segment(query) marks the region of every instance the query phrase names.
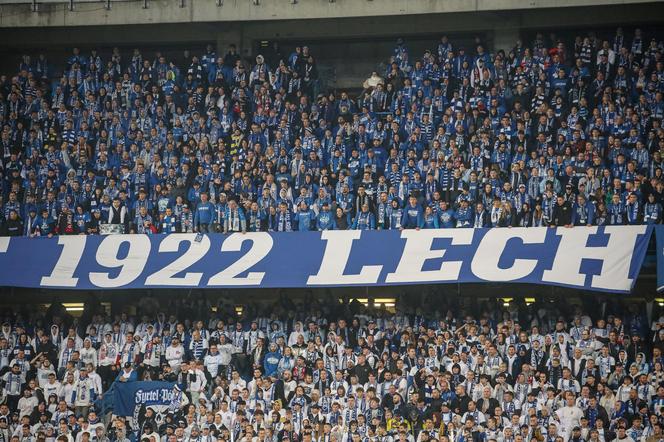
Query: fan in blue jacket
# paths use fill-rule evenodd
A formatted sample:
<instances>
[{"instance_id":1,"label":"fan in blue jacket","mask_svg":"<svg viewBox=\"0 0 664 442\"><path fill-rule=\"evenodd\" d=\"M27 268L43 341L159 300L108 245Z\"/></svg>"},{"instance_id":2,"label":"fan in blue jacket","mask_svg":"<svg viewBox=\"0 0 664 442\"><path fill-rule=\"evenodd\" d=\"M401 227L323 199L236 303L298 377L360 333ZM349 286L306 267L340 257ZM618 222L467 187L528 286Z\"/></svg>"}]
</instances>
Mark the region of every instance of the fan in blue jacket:
<instances>
[{"instance_id":1,"label":"fan in blue jacket","mask_svg":"<svg viewBox=\"0 0 664 442\"><path fill-rule=\"evenodd\" d=\"M246 232L247 230L246 218L243 209L239 206L235 200L230 200L226 208L223 227L224 233L237 232Z\"/></svg>"},{"instance_id":2,"label":"fan in blue jacket","mask_svg":"<svg viewBox=\"0 0 664 442\"><path fill-rule=\"evenodd\" d=\"M200 197L201 201L196 207L194 214L194 229L199 232L206 233L209 231L209 225L213 222L215 215L215 206L208 201L208 197L207 193L201 193Z\"/></svg>"},{"instance_id":3,"label":"fan in blue jacket","mask_svg":"<svg viewBox=\"0 0 664 442\"><path fill-rule=\"evenodd\" d=\"M593 225L595 216L595 208L593 204L588 202L587 201L584 195L579 195L576 202L573 207L571 220L573 225L578 226L588 226Z\"/></svg>"},{"instance_id":4,"label":"fan in blue jacket","mask_svg":"<svg viewBox=\"0 0 664 442\"><path fill-rule=\"evenodd\" d=\"M133 369L131 363L127 362L119 373L115 380L121 382L134 382L138 381L138 375L137 371Z\"/></svg>"},{"instance_id":5,"label":"fan in blue jacket","mask_svg":"<svg viewBox=\"0 0 664 442\"><path fill-rule=\"evenodd\" d=\"M403 229L419 229L423 224L423 212L421 206L417 203L417 199L415 197L411 196L407 205L404 209L402 218L401 223Z\"/></svg>"},{"instance_id":6,"label":"fan in blue jacket","mask_svg":"<svg viewBox=\"0 0 664 442\"><path fill-rule=\"evenodd\" d=\"M447 201L440 201L439 206L437 211L438 221L440 228L454 228L456 223L455 218L455 211L448 207Z\"/></svg>"},{"instance_id":7,"label":"fan in blue jacket","mask_svg":"<svg viewBox=\"0 0 664 442\"><path fill-rule=\"evenodd\" d=\"M469 207L468 201L461 201L461 205L456 212L457 228L468 228L473 227L472 220L473 222L473 215L472 211Z\"/></svg>"},{"instance_id":8,"label":"fan in blue jacket","mask_svg":"<svg viewBox=\"0 0 664 442\"><path fill-rule=\"evenodd\" d=\"M369 205L365 203L362 207L360 212L356 216L353 222L352 230L375 230L376 228L375 215L369 211Z\"/></svg>"},{"instance_id":9,"label":"fan in blue jacket","mask_svg":"<svg viewBox=\"0 0 664 442\"><path fill-rule=\"evenodd\" d=\"M281 202L277 211L274 216L273 225L272 227L274 231L283 232L292 232L294 228L295 217L288 207L287 203Z\"/></svg>"},{"instance_id":10,"label":"fan in blue jacket","mask_svg":"<svg viewBox=\"0 0 664 442\"><path fill-rule=\"evenodd\" d=\"M425 211L422 224L419 228L431 229L435 229L439 228L438 217L433 212L432 208L428 206Z\"/></svg>"},{"instance_id":11,"label":"fan in blue jacket","mask_svg":"<svg viewBox=\"0 0 664 442\"><path fill-rule=\"evenodd\" d=\"M307 231L311 230L315 220L315 215L313 211L309 209L306 202L302 201L300 204L295 216L297 228L298 231Z\"/></svg>"},{"instance_id":12,"label":"fan in blue jacket","mask_svg":"<svg viewBox=\"0 0 664 442\"><path fill-rule=\"evenodd\" d=\"M317 217L316 223L316 227L318 231L329 230L336 230L336 223L333 215L327 202L324 202L319 213Z\"/></svg>"},{"instance_id":13,"label":"fan in blue jacket","mask_svg":"<svg viewBox=\"0 0 664 442\"><path fill-rule=\"evenodd\" d=\"M265 356L263 364L265 371L265 376L272 376L277 371L279 362L281 359L281 354L279 351L276 343L271 343L269 347L269 352Z\"/></svg>"}]
</instances>

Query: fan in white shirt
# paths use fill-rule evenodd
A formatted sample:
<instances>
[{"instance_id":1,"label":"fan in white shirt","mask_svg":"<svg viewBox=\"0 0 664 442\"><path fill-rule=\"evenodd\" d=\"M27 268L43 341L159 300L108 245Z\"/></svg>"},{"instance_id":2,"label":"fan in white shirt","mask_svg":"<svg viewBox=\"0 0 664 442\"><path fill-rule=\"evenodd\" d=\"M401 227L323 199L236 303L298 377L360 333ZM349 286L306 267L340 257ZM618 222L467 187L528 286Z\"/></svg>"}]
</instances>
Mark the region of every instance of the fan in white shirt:
<instances>
[{"instance_id":1,"label":"fan in white shirt","mask_svg":"<svg viewBox=\"0 0 664 442\"><path fill-rule=\"evenodd\" d=\"M165 353L165 357L169 365L170 365L174 372L178 373L180 369L180 366L182 363L185 352L183 346L180 344L179 339L174 337L169 348L168 346Z\"/></svg>"},{"instance_id":2,"label":"fan in white shirt","mask_svg":"<svg viewBox=\"0 0 664 442\"><path fill-rule=\"evenodd\" d=\"M566 405L555 412L556 417L560 423L560 429L563 434L570 435L573 428L580 425L580 419L584 417L584 413L575 403L575 395L571 392L566 393Z\"/></svg>"}]
</instances>

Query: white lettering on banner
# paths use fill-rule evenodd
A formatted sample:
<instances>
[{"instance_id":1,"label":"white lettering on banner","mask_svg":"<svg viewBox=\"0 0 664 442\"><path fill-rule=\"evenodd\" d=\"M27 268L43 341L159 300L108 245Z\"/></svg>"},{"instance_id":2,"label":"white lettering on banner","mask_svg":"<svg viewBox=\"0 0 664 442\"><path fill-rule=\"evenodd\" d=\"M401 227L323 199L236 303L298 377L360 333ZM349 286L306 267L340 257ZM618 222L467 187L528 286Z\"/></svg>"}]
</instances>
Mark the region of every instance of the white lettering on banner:
<instances>
[{"instance_id":1,"label":"white lettering on banner","mask_svg":"<svg viewBox=\"0 0 664 442\"><path fill-rule=\"evenodd\" d=\"M78 282L78 278L73 277L81 259L86 245L87 236L83 235L75 235L71 236L58 236L58 244L63 246L58 260L49 276L45 276L41 278L40 285L44 286L63 287L76 287Z\"/></svg>"},{"instance_id":2,"label":"white lettering on banner","mask_svg":"<svg viewBox=\"0 0 664 442\"><path fill-rule=\"evenodd\" d=\"M508 268L500 268L498 264L508 242L511 238L520 238L524 244L540 244L545 242L547 228L515 228L511 229L491 229L486 232L479 245L472 260L471 267L473 274L479 278L489 281L513 281L530 275L536 267L538 262L536 259L514 259L513 265Z\"/></svg>"},{"instance_id":3,"label":"white lettering on banner","mask_svg":"<svg viewBox=\"0 0 664 442\"><path fill-rule=\"evenodd\" d=\"M224 270L212 276L208 281L208 285L225 286L260 285L265 275L265 272L249 272L246 277L238 277L238 275L248 270L266 257L273 247L273 238L266 232L250 232L246 233L234 233L224 240L221 247L221 252L236 252L241 251L242 244L246 241L252 241L252 246L248 252Z\"/></svg>"},{"instance_id":4,"label":"white lettering on banner","mask_svg":"<svg viewBox=\"0 0 664 442\"><path fill-rule=\"evenodd\" d=\"M141 274L147 262L151 248L151 244L148 235L109 235L99 244L96 255L97 263L108 268L120 268L118 275L112 278L108 272L90 272L89 277L91 283L99 287L108 288L122 287L135 281ZM117 257L120 246L126 241L129 245L127 256L121 259Z\"/></svg>"},{"instance_id":5,"label":"white lettering on banner","mask_svg":"<svg viewBox=\"0 0 664 442\"><path fill-rule=\"evenodd\" d=\"M594 259L602 261L601 274L592 276L591 287L600 289L629 291L633 280L629 278L630 266L638 235L646 233L647 226L606 226L603 233L610 235L606 247L588 247L587 243L589 236L597 233L598 227L576 228L558 228L555 234L561 237L559 246L555 255L552 268L543 272L542 281L579 286L585 286L586 274L580 272L581 263L583 259Z\"/></svg>"},{"instance_id":6,"label":"white lettering on banner","mask_svg":"<svg viewBox=\"0 0 664 442\"><path fill-rule=\"evenodd\" d=\"M350 256L353 241L361 237L361 230L341 231L329 230L321 232L321 239L326 241L326 246L319 270L316 275L310 275L307 281L307 285L340 285L363 284L372 284L377 282L383 265L362 266L359 274L343 274Z\"/></svg>"},{"instance_id":7,"label":"white lettering on banner","mask_svg":"<svg viewBox=\"0 0 664 442\"><path fill-rule=\"evenodd\" d=\"M172 400L173 394L172 390L162 388L162 389L151 390L145 391L141 389L136 390L135 395L135 404L153 403L160 402L167 404Z\"/></svg>"},{"instance_id":8,"label":"white lettering on banner","mask_svg":"<svg viewBox=\"0 0 664 442\"><path fill-rule=\"evenodd\" d=\"M0 237L0 253L6 253L8 249L11 237Z\"/></svg>"},{"instance_id":9,"label":"white lettering on banner","mask_svg":"<svg viewBox=\"0 0 664 442\"><path fill-rule=\"evenodd\" d=\"M24 287L98 288L147 287L260 287L265 284L290 287L491 281L501 282L522 281L538 284L551 284L614 292L629 292L636 277L630 275L632 262L640 266L652 227L640 226L577 227L568 229L524 228L502 229L444 229L406 230L398 232L328 231L307 234L290 241L283 241L288 234L261 232L237 233L227 236L212 234L198 236L194 234L175 234L153 237L148 235L62 236L52 239L0 238L0 256L12 263L11 269L0 273L0 284ZM296 254L306 247L324 251L305 253L307 262L284 263L281 257ZM585 275L584 259L598 261L601 266L596 275ZM381 241L383 252L365 249L374 241ZM277 254L269 255L276 245L287 248ZM211 251L213 241L222 241L217 250ZM33 266L42 269L37 275L29 272ZM601 246L589 246L589 240Z\"/></svg>"},{"instance_id":10,"label":"white lettering on banner","mask_svg":"<svg viewBox=\"0 0 664 442\"><path fill-rule=\"evenodd\" d=\"M386 283L432 282L458 280L463 261L450 261L441 263L440 269L424 271L422 269L426 260L439 258L443 258L446 253L445 249L432 250L431 247L434 239L441 238L452 238L451 245L468 245L472 243L474 229L441 229L403 230L400 237L406 239L406 244L402 253L400 261L395 272L387 274Z\"/></svg>"},{"instance_id":11,"label":"white lettering on banner","mask_svg":"<svg viewBox=\"0 0 664 442\"><path fill-rule=\"evenodd\" d=\"M206 235L202 235L200 242L195 242L196 234L192 233L186 234L172 234L165 237L161 242L159 246L159 253L172 252L178 252L181 242L188 242L189 246L184 254L146 278L145 285L172 286L198 286L203 274L199 272L185 273L184 276L176 277L175 275L186 270L200 260L210 250L210 240Z\"/></svg>"}]
</instances>

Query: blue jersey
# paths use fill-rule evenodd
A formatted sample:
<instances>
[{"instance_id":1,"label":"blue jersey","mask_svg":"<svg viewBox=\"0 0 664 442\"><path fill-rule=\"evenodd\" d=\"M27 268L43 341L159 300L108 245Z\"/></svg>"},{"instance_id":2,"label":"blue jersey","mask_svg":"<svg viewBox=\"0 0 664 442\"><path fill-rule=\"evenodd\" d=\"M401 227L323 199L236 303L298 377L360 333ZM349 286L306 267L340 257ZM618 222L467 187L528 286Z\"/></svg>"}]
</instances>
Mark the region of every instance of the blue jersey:
<instances>
[{"instance_id":1,"label":"blue jersey","mask_svg":"<svg viewBox=\"0 0 664 442\"><path fill-rule=\"evenodd\" d=\"M247 230L253 232L257 232L262 230L262 224L266 217L265 210L260 209L256 211L250 209L245 215L246 220L248 223Z\"/></svg>"},{"instance_id":2,"label":"blue jersey","mask_svg":"<svg viewBox=\"0 0 664 442\"><path fill-rule=\"evenodd\" d=\"M212 223L214 219L215 213L215 208L213 204L209 202L201 203L196 207L194 217L194 225L196 226L208 224Z\"/></svg>"},{"instance_id":3,"label":"blue jersey","mask_svg":"<svg viewBox=\"0 0 664 442\"><path fill-rule=\"evenodd\" d=\"M308 209L304 211L300 210L296 212L295 217L297 224L297 231L307 231L311 230L313 222L315 219L315 215L312 210Z\"/></svg>"},{"instance_id":4,"label":"blue jersey","mask_svg":"<svg viewBox=\"0 0 664 442\"><path fill-rule=\"evenodd\" d=\"M466 208L461 207L456 211L457 227L464 228L468 227L472 227L473 214L470 208L466 207Z\"/></svg>"},{"instance_id":5,"label":"blue jersey","mask_svg":"<svg viewBox=\"0 0 664 442\"><path fill-rule=\"evenodd\" d=\"M438 221L439 227L444 228L453 228L455 225L455 213L452 209L448 209L443 211L441 209L438 213Z\"/></svg>"},{"instance_id":6,"label":"blue jersey","mask_svg":"<svg viewBox=\"0 0 664 442\"><path fill-rule=\"evenodd\" d=\"M162 233L175 233L178 231L177 228L177 218L173 215L169 216L164 216L163 221L162 219L160 227Z\"/></svg>"},{"instance_id":7,"label":"blue jersey","mask_svg":"<svg viewBox=\"0 0 664 442\"><path fill-rule=\"evenodd\" d=\"M435 214L431 214L429 215L425 215L423 219L423 224L421 227L425 229L430 229L439 228L438 218Z\"/></svg>"},{"instance_id":8,"label":"blue jersey","mask_svg":"<svg viewBox=\"0 0 664 442\"><path fill-rule=\"evenodd\" d=\"M355 218L352 227L353 230L374 230L376 227L374 214L370 212L359 212Z\"/></svg>"},{"instance_id":9,"label":"blue jersey","mask_svg":"<svg viewBox=\"0 0 664 442\"><path fill-rule=\"evenodd\" d=\"M334 217L330 211L321 210L318 215L316 225L317 230L321 231L326 230L336 230L336 223Z\"/></svg>"},{"instance_id":10,"label":"blue jersey","mask_svg":"<svg viewBox=\"0 0 664 442\"><path fill-rule=\"evenodd\" d=\"M409 203L404 210L401 222L403 228L407 229L412 228L418 228L422 226L423 222L423 215L422 208L418 205L412 207Z\"/></svg>"}]
</instances>

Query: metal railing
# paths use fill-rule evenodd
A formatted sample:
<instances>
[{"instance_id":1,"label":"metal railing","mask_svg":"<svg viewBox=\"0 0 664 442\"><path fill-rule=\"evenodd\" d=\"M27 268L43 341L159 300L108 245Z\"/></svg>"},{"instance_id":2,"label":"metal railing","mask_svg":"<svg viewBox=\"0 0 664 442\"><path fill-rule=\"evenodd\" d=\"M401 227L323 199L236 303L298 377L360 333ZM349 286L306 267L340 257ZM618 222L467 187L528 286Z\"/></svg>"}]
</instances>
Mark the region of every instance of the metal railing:
<instances>
[{"instance_id":1,"label":"metal railing","mask_svg":"<svg viewBox=\"0 0 664 442\"><path fill-rule=\"evenodd\" d=\"M33 12L39 12L40 5L67 5L70 11L75 11L75 4L103 4L106 9L111 9L113 3L133 3L140 4L144 8L148 8L148 0L0 0L0 6L6 5L9 6L13 6L30 5ZM179 0L182 6L184 0Z\"/></svg>"},{"instance_id":2,"label":"metal railing","mask_svg":"<svg viewBox=\"0 0 664 442\"><path fill-rule=\"evenodd\" d=\"M0 0L0 5L9 5L32 4L36 2L33 0ZM36 3L41 4L67 4L71 3L71 0L37 0ZM73 3L106 3L107 0L74 0ZM133 2L138 3L142 3L142 0L112 0L112 3L128 3Z\"/></svg>"}]
</instances>

